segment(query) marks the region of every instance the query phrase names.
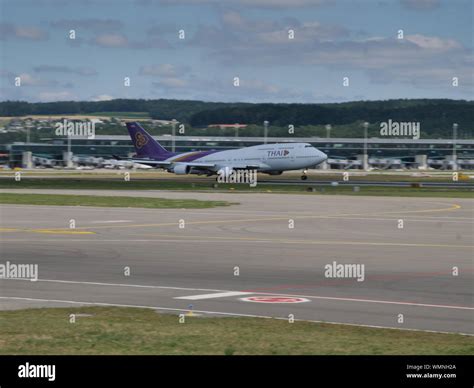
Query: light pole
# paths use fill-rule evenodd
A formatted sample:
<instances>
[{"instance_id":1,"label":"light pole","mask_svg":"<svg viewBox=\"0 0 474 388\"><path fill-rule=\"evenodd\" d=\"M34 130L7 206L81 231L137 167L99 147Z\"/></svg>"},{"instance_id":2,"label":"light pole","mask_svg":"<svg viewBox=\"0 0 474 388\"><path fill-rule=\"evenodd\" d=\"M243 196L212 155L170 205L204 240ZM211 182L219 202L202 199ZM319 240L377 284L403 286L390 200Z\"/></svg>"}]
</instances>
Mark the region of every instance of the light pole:
<instances>
[{"instance_id":1,"label":"light pole","mask_svg":"<svg viewBox=\"0 0 474 388\"><path fill-rule=\"evenodd\" d=\"M68 130L67 135L67 147L66 166L67 168L71 168L72 166L72 160L71 156L72 146L71 141L72 143L71 135Z\"/></svg>"},{"instance_id":2,"label":"light pole","mask_svg":"<svg viewBox=\"0 0 474 388\"><path fill-rule=\"evenodd\" d=\"M268 126L269 122L265 120L264 123L264 144L268 143L267 142L268 130Z\"/></svg>"},{"instance_id":3,"label":"light pole","mask_svg":"<svg viewBox=\"0 0 474 388\"><path fill-rule=\"evenodd\" d=\"M364 157L363 164L363 169L366 170L367 170L368 164L368 149L367 145L368 131L369 124L368 122L364 122L363 127L364 125L364 154L363 159Z\"/></svg>"},{"instance_id":4,"label":"light pole","mask_svg":"<svg viewBox=\"0 0 474 388\"><path fill-rule=\"evenodd\" d=\"M69 156L71 152L71 137L69 133L68 132L67 141L67 150Z\"/></svg>"},{"instance_id":5,"label":"light pole","mask_svg":"<svg viewBox=\"0 0 474 388\"><path fill-rule=\"evenodd\" d=\"M458 124L453 122L453 127L452 125L453 131L453 148L452 152L453 166L453 170L457 170L457 154L456 145Z\"/></svg>"},{"instance_id":6,"label":"light pole","mask_svg":"<svg viewBox=\"0 0 474 388\"><path fill-rule=\"evenodd\" d=\"M176 126L177 120L176 119L172 119L171 123L172 125L172 152L175 152L175 142L176 130Z\"/></svg>"},{"instance_id":7,"label":"light pole","mask_svg":"<svg viewBox=\"0 0 474 388\"><path fill-rule=\"evenodd\" d=\"M330 132L332 128L333 127L329 124L328 123L325 127L327 132L327 137L329 140L330 136Z\"/></svg>"}]
</instances>

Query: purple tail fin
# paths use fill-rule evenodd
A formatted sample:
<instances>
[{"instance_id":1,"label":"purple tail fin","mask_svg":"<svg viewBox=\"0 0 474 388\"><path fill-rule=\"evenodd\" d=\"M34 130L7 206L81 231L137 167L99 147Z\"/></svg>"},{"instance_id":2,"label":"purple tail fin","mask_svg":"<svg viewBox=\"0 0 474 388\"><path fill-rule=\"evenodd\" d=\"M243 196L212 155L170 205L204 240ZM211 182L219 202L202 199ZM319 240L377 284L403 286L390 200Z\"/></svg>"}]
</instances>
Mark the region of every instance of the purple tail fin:
<instances>
[{"instance_id":1,"label":"purple tail fin","mask_svg":"<svg viewBox=\"0 0 474 388\"><path fill-rule=\"evenodd\" d=\"M126 125L135 148L137 153L137 157L144 157L154 159L159 159L163 160L173 155L173 153L168 151L162 146L147 132L136 122L130 122L126 124Z\"/></svg>"}]
</instances>

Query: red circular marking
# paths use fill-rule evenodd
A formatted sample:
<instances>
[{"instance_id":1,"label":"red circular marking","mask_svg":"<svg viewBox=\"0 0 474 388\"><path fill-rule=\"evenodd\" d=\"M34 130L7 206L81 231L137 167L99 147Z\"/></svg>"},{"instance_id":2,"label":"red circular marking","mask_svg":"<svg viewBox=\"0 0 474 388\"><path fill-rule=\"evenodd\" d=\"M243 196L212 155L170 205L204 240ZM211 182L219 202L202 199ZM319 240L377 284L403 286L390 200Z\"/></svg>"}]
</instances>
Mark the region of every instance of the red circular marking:
<instances>
[{"instance_id":1,"label":"red circular marking","mask_svg":"<svg viewBox=\"0 0 474 388\"><path fill-rule=\"evenodd\" d=\"M278 297L266 296L253 296L255 297L251 297L241 298L242 301L252 302L263 303L299 303L308 302L309 300L305 298L293 297L284 297L276 296Z\"/></svg>"}]
</instances>

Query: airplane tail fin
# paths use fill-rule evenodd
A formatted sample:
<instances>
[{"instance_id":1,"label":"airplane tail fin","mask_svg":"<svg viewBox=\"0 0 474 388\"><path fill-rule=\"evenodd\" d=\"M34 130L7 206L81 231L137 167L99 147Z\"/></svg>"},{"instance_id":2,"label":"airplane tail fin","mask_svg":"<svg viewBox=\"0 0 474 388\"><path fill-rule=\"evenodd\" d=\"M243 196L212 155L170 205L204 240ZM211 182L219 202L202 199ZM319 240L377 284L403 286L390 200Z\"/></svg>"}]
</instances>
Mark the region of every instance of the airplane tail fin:
<instances>
[{"instance_id":1,"label":"airplane tail fin","mask_svg":"<svg viewBox=\"0 0 474 388\"><path fill-rule=\"evenodd\" d=\"M130 122L126 124L126 125L132 141L134 145L138 157L145 157L155 159L164 159L173 155L173 153L168 151L158 142L146 131L136 122Z\"/></svg>"}]
</instances>

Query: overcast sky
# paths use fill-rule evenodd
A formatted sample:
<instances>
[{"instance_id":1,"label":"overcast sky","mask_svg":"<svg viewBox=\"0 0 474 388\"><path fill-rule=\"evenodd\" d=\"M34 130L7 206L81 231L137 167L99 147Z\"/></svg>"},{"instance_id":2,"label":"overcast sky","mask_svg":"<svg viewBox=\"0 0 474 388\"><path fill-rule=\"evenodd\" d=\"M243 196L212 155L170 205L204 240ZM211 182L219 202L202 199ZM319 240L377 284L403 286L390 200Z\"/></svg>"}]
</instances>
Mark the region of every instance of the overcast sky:
<instances>
[{"instance_id":1,"label":"overcast sky","mask_svg":"<svg viewBox=\"0 0 474 388\"><path fill-rule=\"evenodd\" d=\"M169 98L217 101L281 102L334 102L399 98L440 98L473 99L473 0L160 0L1 0L0 41L1 49L0 100L20 99L29 101L100 100L115 98ZM70 30L75 30L76 40L69 39ZM130 77L130 87L124 86L124 77ZM459 86L453 87L453 77L458 77ZM240 85L234 87L234 77L239 77ZM343 86L344 77L349 77L349 86ZM15 86L15 79L20 76L21 86ZM403 39L398 39L398 31L403 29ZM184 30L184 40L179 37L179 30ZM290 30L294 30L294 38L290 40Z\"/></svg>"}]
</instances>

